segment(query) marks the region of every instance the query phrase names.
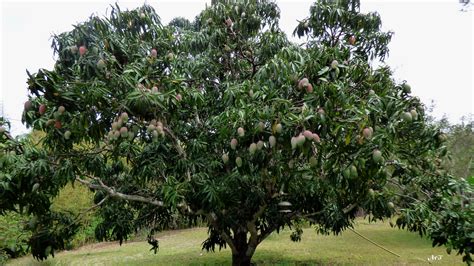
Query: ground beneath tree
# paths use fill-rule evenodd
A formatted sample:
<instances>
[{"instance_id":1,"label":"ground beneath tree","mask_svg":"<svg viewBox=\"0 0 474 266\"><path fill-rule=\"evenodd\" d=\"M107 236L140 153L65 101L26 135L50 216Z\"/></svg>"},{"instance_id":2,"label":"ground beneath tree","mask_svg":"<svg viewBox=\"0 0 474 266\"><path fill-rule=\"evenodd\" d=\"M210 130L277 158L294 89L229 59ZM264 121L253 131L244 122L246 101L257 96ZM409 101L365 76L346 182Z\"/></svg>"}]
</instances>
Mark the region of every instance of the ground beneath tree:
<instances>
[{"instance_id":1,"label":"ground beneath tree","mask_svg":"<svg viewBox=\"0 0 474 266\"><path fill-rule=\"evenodd\" d=\"M351 231L346 231L340 236L327 236L317 235L312 228L306 228L301 242L295 243L290 240L290 230L286 230L279 234L273 234L258 248L253 261L258 265L422 265L432 264L445 265L463 265L461 256L448 255L443 247L432 248L429 241L421 238L416 234L392 228L386 223L369 223L364 220L358 220L355 230L400 256L400 258L387 252L365 240ZM229 249L212 253L202 252L200 246L206 236L207 228L194 228L190 229L163 232L157 235L160 242L160 251L156 255L149 251L150 247L146 242L129 242L119 246L118 242L111 242L88 245L75 250L58 253L54 259L49 259L45 262L37 262L30 256L10 261L7 265L157 265L229 265L231 261L231 255Z\"/></svg>"}]
</instances>

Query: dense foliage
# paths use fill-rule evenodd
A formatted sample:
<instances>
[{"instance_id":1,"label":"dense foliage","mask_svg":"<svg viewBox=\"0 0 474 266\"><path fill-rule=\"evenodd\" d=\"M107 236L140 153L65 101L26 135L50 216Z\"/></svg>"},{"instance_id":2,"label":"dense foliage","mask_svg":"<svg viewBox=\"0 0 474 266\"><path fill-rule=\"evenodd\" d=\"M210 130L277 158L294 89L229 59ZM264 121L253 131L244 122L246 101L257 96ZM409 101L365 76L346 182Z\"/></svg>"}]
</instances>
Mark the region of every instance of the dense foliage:
<instances>
[{"instance_id":1,"label":"dense foliage","mask_svg":"<svg viewBox=\"0 0 474 266\"><path fill-rule=\"evenodd\" d=\"M53 48L58 57L53 70L41 69L28 77L29 101L25 103L24 121L28 126L46 133L39 147L16 141L2 135L0 210L24 210L35 218L31 245L33 256L42 260L64 245L64 240L70 238L76 229L74 219L66 214L51 211L51 200L66 183L76 181L95 191L95 202L102 219L95 232L99 240L119 239L122 243L136 228L151 227L152 231L167 228L176 212L193 223L198 217L206 218L209 226L209 238L202 243L205 250L230 247L235 265L248 265L259 243L273 232L306 220L316 225L319 233L338 233L351 226L358 210L363 208L374 220L399 214L398 225L430 236L436 244L445 244L459 251L469 262L472 251L472 206L468 200L472 193L465 183L452 179L437 161L446 153L443 133L426 122L424 109L418 98L412 96L408 84L395 82L388 67L373 68L371 59L383 60L387 55L391 33L380 32L381 20L376 13L363 14L359 12L359 1L341 1L319 1L311 7L309 16L296 27L295 34L308 37L308 42L301 46L291 43L278 26L279 10L275 3L267 1L215 1L191 22L179 17L164 27L150 5L126 12L114 7L108 18L92 17L71 31L54 36ZM302 230L298 227L292 235L293 241L301 238Z\"/></svg>"},{"instance_id":2,"label":"dense foliage","mask_svg":"<svg viewBox=\"0 0 474 266\"><path fill-rule=\"evenodd\" d=\"M19 257L20 256L25 255L28 247L28 240L30 236L29 232L24 230L23 229L29 218L14 212L6 212L5 214L0 216L0 231L2 232L0 235L0 264L2 264L9 258Z\"/></svg>"}]
</instances>

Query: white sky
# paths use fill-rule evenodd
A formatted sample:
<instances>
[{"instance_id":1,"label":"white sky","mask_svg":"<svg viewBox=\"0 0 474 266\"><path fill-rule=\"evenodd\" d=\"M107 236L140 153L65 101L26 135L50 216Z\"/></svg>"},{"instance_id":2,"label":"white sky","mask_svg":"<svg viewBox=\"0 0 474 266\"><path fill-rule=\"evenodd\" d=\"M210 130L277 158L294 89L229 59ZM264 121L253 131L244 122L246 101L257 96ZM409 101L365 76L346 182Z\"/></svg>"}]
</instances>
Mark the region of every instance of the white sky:
<instances>
[{"instance_id":1,"label":"white sky","mask_svg":"<svg viewBox=\"0 0 474 266\"><path fill-rule=\"evenodd\" d=\"M377 11L381 16L384 30L391 30L395 32L390 45L390 56L386 62L392 67L396 81L407 80L412 87L412 93L420 98L428 107L433 99L435 103L434 115L439 118L446 114L451 122L458 122L461 116L474 113L473 73L473 11L461 12L458 0L440 0L436 1L422 0L415 1L403 0L362 0L361 6L362 12ZM1 30L0 41L0 105L3 101L3 113L12 123L12 133L15 135L27 132L20 121L24 103L27 99L26 80L26 68L33 74L40 68L52 69L54 61L50 37L52 33L59 33L72 30L72 25L86 20L92 13L104 16L114 0L78 1L11 1L0 0L0 26ZM167 24L173 17L182 16L192 20L211 1L197 0L180 1L176 0L157 0L147 2L153 6L162 20L163 24ZM277 0L281 12L280 27L290 36L297 24L296 20L308 17L310 4L314 1L303 1ZM132 9L142 5L145 1L117 1L122 9Z\"/></svg>"}]
</instances>

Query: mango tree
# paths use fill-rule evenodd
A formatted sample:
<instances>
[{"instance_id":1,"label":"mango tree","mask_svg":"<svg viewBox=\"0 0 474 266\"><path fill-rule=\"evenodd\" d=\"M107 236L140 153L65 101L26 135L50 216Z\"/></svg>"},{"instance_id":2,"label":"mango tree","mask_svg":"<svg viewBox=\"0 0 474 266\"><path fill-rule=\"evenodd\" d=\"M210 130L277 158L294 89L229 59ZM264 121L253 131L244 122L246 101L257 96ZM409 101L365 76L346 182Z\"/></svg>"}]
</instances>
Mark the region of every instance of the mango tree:
<instances>
[{"instance_id":1,"label":"mango tree","mask_svg":"<svg viewBox=\"0 0 474 266\"><path fill-rule=\"evenodd\" d=\"M472 207L466 201L473 193L464 183L449 176L439 162L446 152L443 133L426 122L424 108L419 99L411 95L410 87L406 82L396 83L388 66L375 67L373 61L383 62L392 33L380 31L381 19L376 13L359 13L359 1L318 1L312 6L308 17L301 20L293 33L307 40L303 45L293 44L279 27L280 10L273 1L214 1L191 22L178 17L165 26L151 7L146 5L133 11L122 11L116 5L105 19L94 16L71 31L54 36L52 47L58 59L52 70L40 69L34 74L28 73L28 98L23 117L26 126L46 133L39 145L2 136L0 209L23 211L34 215L29 227L33 232L30 244L33 256L42 260L62 247L75 228L75 217L50 211L51 200L63 186L70 182L80 183L95 191L95 205L102 219L95 232L99 240L117 239L121 242L138 228L149 228L153 231L167 228L176 213L191 222L202 217L209 226L208 236L202 248L213 252L216 248L231 248L233 265L249 265L258 245L272 233L287 227L293 228L292 239L298 241L302 237L301 221L315 224L318 233L339 233L352 226L357 212L362 209L375 221L398 214L397 225L432 237L435 244L445 244L457 250L469 261L472 250Z\"/></svg>"}]
</instances>

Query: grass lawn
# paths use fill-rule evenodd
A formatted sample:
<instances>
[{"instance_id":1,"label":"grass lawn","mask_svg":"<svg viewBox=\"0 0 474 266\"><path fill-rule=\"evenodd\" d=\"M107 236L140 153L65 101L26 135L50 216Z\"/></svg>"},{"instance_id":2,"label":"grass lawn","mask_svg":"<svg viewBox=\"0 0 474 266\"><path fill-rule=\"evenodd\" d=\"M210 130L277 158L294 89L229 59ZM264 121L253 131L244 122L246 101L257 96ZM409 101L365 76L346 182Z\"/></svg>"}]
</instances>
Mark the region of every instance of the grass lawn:
<instances>
[{"instance_id":1,"label":"grass lawn","mask_svg":"<svg viewBox=\"0 0 474 266\"><path fill-rule=\"evenodd\" d=\"M346 231L340 236L327 236L317 235L312 228L306 228L301 242L295 243L290 240L290 231L286 230L278 234L273 234L258 247L253 260L258 265L425 265L429 264L448 265L463 265L461 256L448 255L443 247L432 248L431 243L415 234L392 228L386 223L369 223L364 220L358 220L355 230L365 236L388 249L400 255L400 257L391 254L365 240L351 231ZM157 265L229 265L231 260L231 254L229 249L208 253L200 250L200 245L206 237L207 228L195 228L184 230L162 232L156 236L160 242L160 251L156 255L148 251L150 247L146 242L129 242L119 246L117 242L109 243L102 243L85 246L76 250L58 253L55 257L44 262L37 262L30 256L9 261L9 265Z\"/></svg>"}]
</instances>

